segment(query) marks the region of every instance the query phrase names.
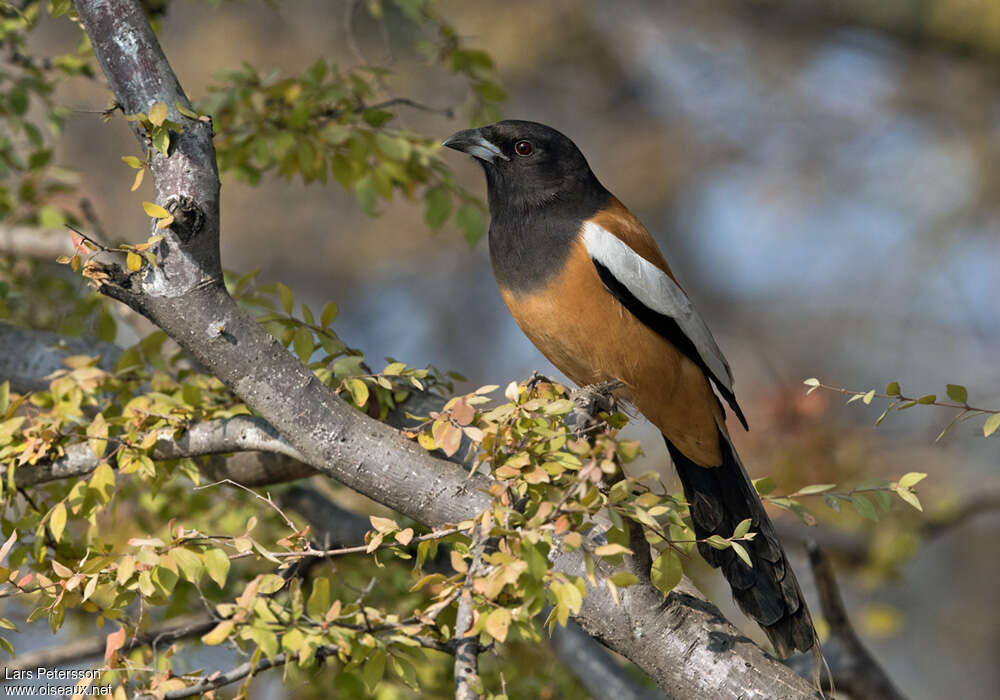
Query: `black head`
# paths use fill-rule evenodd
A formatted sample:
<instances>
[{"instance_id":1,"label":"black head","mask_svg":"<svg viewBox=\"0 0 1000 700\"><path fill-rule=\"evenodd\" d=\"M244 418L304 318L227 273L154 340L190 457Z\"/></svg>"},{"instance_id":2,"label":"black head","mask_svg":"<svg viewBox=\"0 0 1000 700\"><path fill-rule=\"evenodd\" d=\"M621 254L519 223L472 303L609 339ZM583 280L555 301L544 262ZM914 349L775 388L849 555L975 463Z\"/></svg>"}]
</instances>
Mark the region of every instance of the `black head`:
<instances>
[{"instance_id":1,"label":"black head","mask_svg":"<svg viewBox=\"0 0 1000 700\"><path fill-rule=\"evenodd\" d=\"M486 174L491 214L495 217L502 211L513 212L579 198L589 199L606 193L594 175L579 148L567 137L555 129L536 122L513 120L507 120L479 128L459 131L444 141L443 145L472 155L480 162Z\"/></svg>"}]
</instances>

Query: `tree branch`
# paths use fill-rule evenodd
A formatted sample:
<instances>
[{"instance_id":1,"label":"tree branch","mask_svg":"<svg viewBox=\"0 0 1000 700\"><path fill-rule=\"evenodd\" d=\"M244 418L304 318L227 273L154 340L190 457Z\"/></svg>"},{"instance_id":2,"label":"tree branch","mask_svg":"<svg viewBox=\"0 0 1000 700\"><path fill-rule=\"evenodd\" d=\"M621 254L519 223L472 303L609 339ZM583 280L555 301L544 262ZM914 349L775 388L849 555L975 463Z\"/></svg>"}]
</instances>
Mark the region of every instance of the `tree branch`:
<instances>
[{"instance_id":1,"label":"tree branch","mask_svg":"<svg viewBox=\"0 0 1000 700\"><path fill-rule=\"evenodd\" d=\"M479 682L478 656L480 651L479 647L478 634L465 634L473 625L473 618L472 599L470 587L466 586L459 597L456 619L454 646L455 659L454 670L455 700L477 700L482 696L474 689ZM473 560L470 566L476 565L479 561L478 555Z\"/></svg>"},{"instance_id":2,"label":"tree branch","mask_svg":"<svg viewBox=\"0 0 1000 700\"><path fill-rule=\"evenodd\" d=\"M346 404L235 304L223 287L219 255L219 184L209 127L176 113L175 103L188 104L137 2L130 0L76 0L75 6L118 101L128 113L144 112L157 101L168 105L170 119L185 124L184 134L173 135L169 157L155 153L151 164L157 203L199 216L182 217L165 234L157 250L158 266L130 273L107 261L98 261L89 271L103 293L126 303L153 321L283 435L306 463L355 490L430 527L468 519L489 506L488 479L431 456L391 428L370 419ZM577 619L587 632L633 661L675 697L813 698L811 685L767 655L730 624L686 581L666 598L649 583L628 587L617 605L605 583L610 567L598 567ZM552 565L571 576L586 576L583 552L554 552Z\"/></svg>"},{"instance_id":3,"label":"tree branch","mask_svg":"<svg viewBox=\"0 0 1000 700\"><path fill-rule=\"evenodd\" d=\"M858 637L851 624L831 565L821 549L814 543L810 543L807 548L822 611L831 629L831 634L838 641L843 652L834 673L836 687L856 699L906 700Z\"/></svg>"},{"instance_id":4,"label":"tree branch","mask_svg":"<svg viewBox=\"0 0 1000 700\"><path fill-rule=\"evenodd\" d=\"M70 355L83 354L100 357L99 366L109 371L121 353L119 348L111 344L89 339L62 336L53 332L23 329L0 321L0 346L4 350L0 355L0 381L9 380L11 389L18 393L26 393L44 388L49 384L42 379L47 375L65 367L62 360Z\"/></svg>"},{"instance_id":5,"label":"tree branch","mask_svg":"<svg viewBox=\"0 0 1000 700\"><path fill-rule=\"evenodd\" d=\"M53 262L61 255L72 256L75 252L70 235L65 229L45 229L29 226L0 226L0 255L9 255L19 258L30 258Z\"/></svg>"},{"instance_id":6,"label":"tree branch","mask_svg":"<svg viewBox=\"0 0 1000 700\"><path fill-rule=\"evenodd\" d=\"M281 480L286 481L315 474L316 470L302 463L299 453L264 420L255 416L237 416L232 418L209 421L188 426L178 437L164 437L158 440L151 456L156 460L176 459L234 452L256 451L270 453L288 458L281 462ZM63 457L52 461L18 469L15 474L15 482L21 488L55 480L83 476L93 471L101 463L85 441L67 446Z\"/></svg>"}]
</instances>

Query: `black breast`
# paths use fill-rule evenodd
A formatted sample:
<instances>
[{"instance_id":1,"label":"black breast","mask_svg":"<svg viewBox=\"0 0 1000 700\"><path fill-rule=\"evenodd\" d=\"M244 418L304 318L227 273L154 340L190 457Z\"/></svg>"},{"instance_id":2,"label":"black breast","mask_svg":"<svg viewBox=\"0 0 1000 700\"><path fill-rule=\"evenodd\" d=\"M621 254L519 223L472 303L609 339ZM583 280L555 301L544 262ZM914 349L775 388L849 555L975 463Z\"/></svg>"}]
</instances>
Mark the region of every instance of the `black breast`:
<instances>
[{"instance_id":1,"label":"black breast","mask_svg":"<svg viewBox=\"0 0 1000 700\"><path fill-rule=\"evenodd\" d=\"M489 233L489 244L492 266L499 286L516 294L527 293L545 286L550 279L560 272L571 251L571 245L578 235L582 223L610 204L611 194L599 185L595 188L586 188L587 195L568 198L557 197L543 204L515 208L508 203L499 207L492 197L490 202L491 218Z\"/></svg>"}]
</instances>

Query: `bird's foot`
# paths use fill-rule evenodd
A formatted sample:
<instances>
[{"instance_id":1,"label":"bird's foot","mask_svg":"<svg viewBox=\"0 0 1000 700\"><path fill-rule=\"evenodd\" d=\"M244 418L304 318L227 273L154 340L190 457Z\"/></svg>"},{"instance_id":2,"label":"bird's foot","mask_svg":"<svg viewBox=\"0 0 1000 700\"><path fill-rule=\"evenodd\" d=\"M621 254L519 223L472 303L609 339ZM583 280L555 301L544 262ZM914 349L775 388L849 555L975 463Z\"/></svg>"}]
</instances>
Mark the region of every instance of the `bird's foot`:
<instances>
[{"instance_id":1,"label":"bird's foot","mask_svg":"<svg viewBox=\"0 0 1000 700\"><path fill-rule=\"evenodd\" d=\"M613 379L593 384L585 385L571 391L570 398L574 403L575 408L566 421L573 426L579 436L597 429L605 421L600 417L602 413L608 414L613 413L619 409L619 399L612 393L625 385L619 380Z\"/></svg>"}]
</instances>

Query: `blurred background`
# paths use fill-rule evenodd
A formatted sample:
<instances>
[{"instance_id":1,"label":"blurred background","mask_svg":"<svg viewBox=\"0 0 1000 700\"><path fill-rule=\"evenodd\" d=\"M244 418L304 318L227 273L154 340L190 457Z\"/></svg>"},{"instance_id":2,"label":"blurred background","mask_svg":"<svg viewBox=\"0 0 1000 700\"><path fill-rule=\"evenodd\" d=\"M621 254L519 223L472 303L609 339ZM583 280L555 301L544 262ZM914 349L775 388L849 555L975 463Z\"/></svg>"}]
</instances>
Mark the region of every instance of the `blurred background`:
<instances>
[{"instance_id":1,"label":"blurred background","mask_svg":"<svg viewBox=\"0 0 1000 700\"><path fill-rule=\"evenodd\" d=\"M647 224L727 354L752 431L735 439L753 476L771 475L785 493L809 483L845 483L918 471L930 474L919 488L926 516L897 503L877 524L809 502L821 526L855 547L832 548L854 624L905 694L913 698L987 698L1000 694L1000 607L998 601L1000 516L990 511L926 536L914 535L924 518L946 517L975 496L1000 490L998 439L983 439L981 418L964 422L934 442L955 412L925 405L891 415L876 430L871 426L887 402L843 406L845 397L820 390L806 397L804 378L861 391L899 381L905 394L944 394L945 382L966 385L973 405L1000 408L1000 3L990 0L736 0L491 2L448 0L438 6L466 39L492 55L508 98L501 116L542 121L562 130L582 148L599 178ZM369 219L340 187L267 179L254 189L228 178L223 185L223 261L239 273L260 267L261 282L284 281L310 306L336 299L342 312L335 326L343 339L377 361L383 356L464 373L467 389L555 371L515 327L495 289L484 240L471 248L456 230L428 231L419 207L405 201L380 206L380 217ZM354 2L301 0L291 3L174 3L163 21L161 42L192 100L203 99L218 70L248 63L294 75L323 55L344 65L389 60L388 93L443 108L456 103L455 86L395 45L391 18L378 25ZM133 173L119 158L133 143L122 119L103 127L93 113L72 119L59 161L78 170L82 188L113 237L144 239L149 222L128 190ZM461 119L403 110L401 123L442 138L467 125ZM656 432L638 420L629 429L644 442L646 467L672 474ZM85 80L68 87L64 102L84 110L104 109L107 95ZM722 578L692 562L692 573L751 635L718 584ZM449 157L465 187L485 195L480 168L457 154ZM54 24L35 40L61 45L74 40L71 27ZM806 527L780 511L793 541Z\"/></svg>"}]
</instances>

